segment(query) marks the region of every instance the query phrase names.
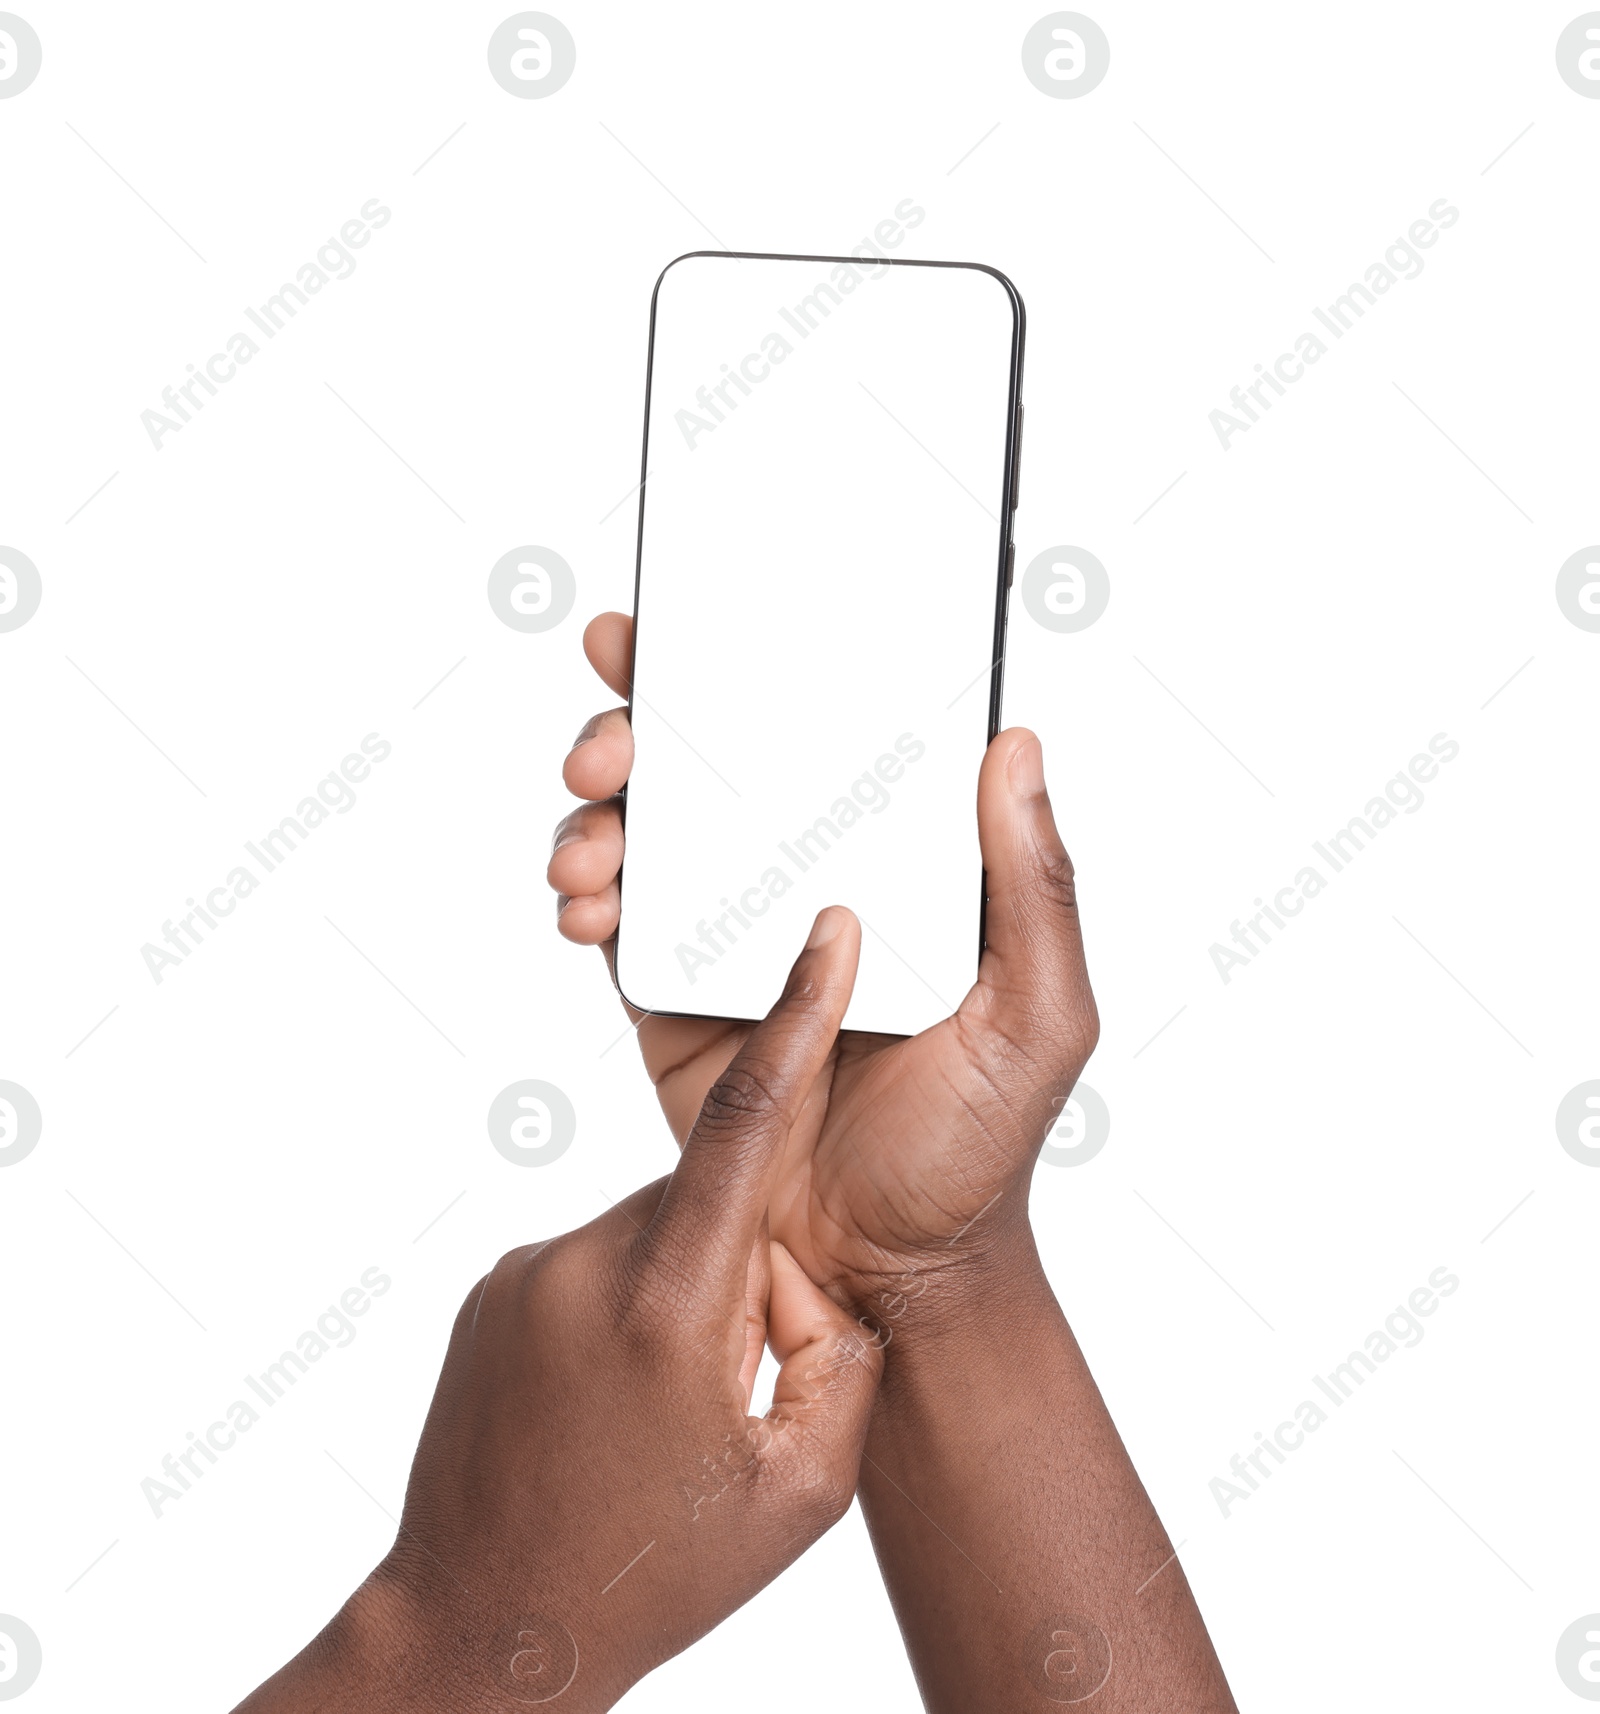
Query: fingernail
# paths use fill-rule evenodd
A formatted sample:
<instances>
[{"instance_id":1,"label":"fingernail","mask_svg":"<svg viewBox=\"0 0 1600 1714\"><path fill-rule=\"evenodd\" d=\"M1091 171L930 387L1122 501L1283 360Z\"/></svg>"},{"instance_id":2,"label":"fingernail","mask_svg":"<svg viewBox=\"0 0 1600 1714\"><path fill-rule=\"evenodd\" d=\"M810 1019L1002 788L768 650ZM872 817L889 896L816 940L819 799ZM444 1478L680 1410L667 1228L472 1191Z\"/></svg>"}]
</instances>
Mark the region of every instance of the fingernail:
<instances>
[{"instance_id":1,"label":"fingernail","mask_svg":"<svg viewBox=\"0 0 1600 1714\"><path fill-rule=\"evenodd\" d=\"M806 944L808 950L817 949L835 938L844 926L847 914L842 907L827 907L817 916Z\"/></svg>"},{"instance_id":2,"label":"fingernail","mask_svg":"<svg viewBox=\"0 0 1600 1714\"><path fill-rule=\"evenodd\" d=\"M570 896L563 894L558 894L556 901L557 905L558 922L571 901Z\"/></svg>"},{"instance_id":3,"label":"fingernail","mask_svg":"<svg viewBox=\"0 0 1600 1714\"><path fill-rule=\"evenodd\" d=\"M1037 738L1031 736L1014 751L1009 766L1009 775L1014 790L1018 796L1026 798L1041 795L1045 790L1042 748Z\"/></svg>"}]
</instances>

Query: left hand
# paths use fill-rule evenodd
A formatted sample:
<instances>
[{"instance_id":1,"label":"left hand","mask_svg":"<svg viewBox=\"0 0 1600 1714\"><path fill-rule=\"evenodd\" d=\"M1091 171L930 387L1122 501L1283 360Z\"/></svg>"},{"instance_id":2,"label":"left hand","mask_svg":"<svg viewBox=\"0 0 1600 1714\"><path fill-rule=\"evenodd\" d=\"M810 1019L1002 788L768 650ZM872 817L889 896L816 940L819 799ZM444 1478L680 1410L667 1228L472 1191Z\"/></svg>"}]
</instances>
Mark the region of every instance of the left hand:
<instances>
[{"instance_id":1,"label":"left hand","mask_svg":"<svg viewBox=\"0 0 1600 1714\"><path fill-rule=\"evenodd\" d=\"M987 939L975 983L953 1016L909 1039L844 1032L809 1092L776 1177L770 1211L771 1231L837 1302L863 1309L957 1263L979 1263L1026 1238L1026 1192L1035 1157L1098 1039L1098 1019L1084 958L1072 864L1058 834L1044 780L1042 750L1032 732L1012 728L991 743L977 779L978 829L988 888ZM588 722L563 769L569 789L589 801L559 826L547 878L560 895L559 928L569 939L610 947L617 928L624 831L617 797L633 766L633 741L625 709L614 709ZM752 1026L737 1021L658 1018L630 1010L648 1074L675 1135L682 1141L709 1086L740 1048ZM627 695L633 621L613 612L591 621L583 640L590 662L612 691Z\"/></svg>"}]
</instances>

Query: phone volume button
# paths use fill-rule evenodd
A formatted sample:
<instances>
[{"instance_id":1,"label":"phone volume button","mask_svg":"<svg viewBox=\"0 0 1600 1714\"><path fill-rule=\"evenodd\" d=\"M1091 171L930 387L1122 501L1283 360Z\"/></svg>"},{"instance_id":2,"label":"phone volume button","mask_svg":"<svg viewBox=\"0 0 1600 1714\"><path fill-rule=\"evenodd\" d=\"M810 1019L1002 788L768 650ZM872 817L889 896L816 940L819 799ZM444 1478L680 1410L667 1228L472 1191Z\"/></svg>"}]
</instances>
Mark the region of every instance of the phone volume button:
<instances>
[{"instance_id":1,"label":"phone volume button","mask_svg":"<svg viewBox=\"0 0 1600 1714\"><path fill-rule=\"evenodd\" d=\"M1007 589L1011 588L1013 583L1015 550L1014 540L1008 540L1006 560L1006 573L1005 584Z\"/></svg>"},{"instance_id":2,"label":"phone volume button","mask_svg":"<svg viewBox=\"0 0 1600 1714\"><path fill-rule=\"evenodd\" d=\"M1019 401L1016 414L1013 448L1013 479L1011 501L1011 508L1013 512L1017 509L1020 486L1020 455L1022 442L1023 420L1023 407Z\"/></svg>"}]
</instances>

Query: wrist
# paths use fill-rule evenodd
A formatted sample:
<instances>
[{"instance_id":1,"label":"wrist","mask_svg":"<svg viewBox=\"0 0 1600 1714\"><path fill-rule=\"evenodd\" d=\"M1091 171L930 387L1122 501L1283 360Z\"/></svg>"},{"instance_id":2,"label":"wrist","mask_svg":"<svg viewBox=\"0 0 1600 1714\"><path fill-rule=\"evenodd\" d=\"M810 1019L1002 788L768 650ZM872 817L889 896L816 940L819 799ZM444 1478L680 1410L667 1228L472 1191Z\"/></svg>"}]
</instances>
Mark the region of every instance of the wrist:
<instances>
[{"instance_id":1,"label":"wrist","mask_svg":"<svg viewBox=\"0 0 1600 1714\"><path fill-rule=\"evenodd\" d=\"M237 1714L357 1714L379 1702L394 1714L430 1709L439 1714L466 1714L467 1704L451 1686L452 1675L445 1664L432 1656L414 1606L401 1585L380 1565L311 1642L240 1705Z\"/></svg>"},{"instance_id":2,"label":"wrist","mask_svg":"<svg viewBox=\"0 0 1600 1714\"><path fill-rule=\"evenodd\" d=\"M945 1352L971 1345L991 1346L1004 1329L1034 1320L1043 1314L1059 1315L1026 1218L1014 1224L992 1226L981 1243L944 1243L885 1261L870 1274L856 1273L844 1284L850 1307L865 1332L885 1349L891 1366L908 1359L912 1352Z\"/></svg>"},{"instance_id":3,"label":"wrist","mask_svg":"<svg viewBox=\"0 0 1600 1714\"><path fill-rule=\"evenodd\" d=\"M397 1552L381 1564L309 1645L242 1704L235 1714L369 1714L378 1707L390 1714L499 1714L508 1706L560 1699L562 1714L604 1714L616 1696L596 1682L594 1672L578 1673L577 1648L565 1626L543 1615L499 1625L484 1623L486 1615L461 1609L432 1576L413 1577L398 1543Z\"/></svg>"}]
</instances>

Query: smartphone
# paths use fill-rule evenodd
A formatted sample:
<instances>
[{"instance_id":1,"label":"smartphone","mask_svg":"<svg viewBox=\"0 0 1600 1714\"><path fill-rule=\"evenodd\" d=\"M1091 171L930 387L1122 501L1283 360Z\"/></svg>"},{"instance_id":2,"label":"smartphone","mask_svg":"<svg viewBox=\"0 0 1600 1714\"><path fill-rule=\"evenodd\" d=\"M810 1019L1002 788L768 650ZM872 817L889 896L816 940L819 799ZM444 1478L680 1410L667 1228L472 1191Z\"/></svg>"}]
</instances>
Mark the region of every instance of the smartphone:
<instances>
[{"instance_id":1,"label":"smartphone","mask_svg":"<svg viewBox=\"0 0 1600 1714\"><path fill-rule=\"evenodd\" d=\"M756 1020L774 1003L818 909L844 903L862 922L863 953L845 1027L886 1034L914 1034L954 1011L974 979L981 950L984 890L975 811L978 766L999 722L1021 415L1024 307L1013 284L989 266L893 259L700 252L675 259L656 281L650 320L630 701L636 757L624 801L626 840L615 973L625 1000L649 1013Z\"/></svg>"}]
</instances>

